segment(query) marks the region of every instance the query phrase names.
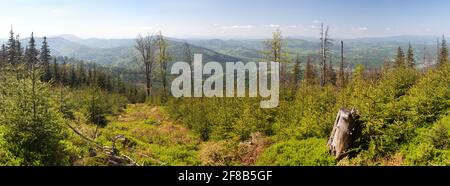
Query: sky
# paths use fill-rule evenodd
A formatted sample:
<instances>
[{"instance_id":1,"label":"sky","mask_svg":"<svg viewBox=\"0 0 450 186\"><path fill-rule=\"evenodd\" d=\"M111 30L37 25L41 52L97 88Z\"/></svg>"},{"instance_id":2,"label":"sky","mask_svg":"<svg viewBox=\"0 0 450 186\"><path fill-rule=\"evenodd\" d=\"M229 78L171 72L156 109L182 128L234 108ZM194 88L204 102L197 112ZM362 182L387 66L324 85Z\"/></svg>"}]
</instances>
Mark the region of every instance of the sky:
<instances>
[{"instance_id":1,"label":"sky","mask_svg":"<svg viewBox=\"0 0 450 186\"><path fill-rule=\"evenodd\" d=\"M280 28L286 37L294 37L298 36L315 37L319 36L319 27L322 22L330 27L330 33L332 37L345 38L378 37L400 35L438 35L450 33L450 1L446 0L303 0L13 0L0 0L0 38L6 38L12 24L15 31L27 38L32 31L38 36L50 36L66 34L71 34L84 38L133 38L140 34L146 34L162 31L165 36L183 38L268 38L276 28Z\"/></svg>"}]
</instances>

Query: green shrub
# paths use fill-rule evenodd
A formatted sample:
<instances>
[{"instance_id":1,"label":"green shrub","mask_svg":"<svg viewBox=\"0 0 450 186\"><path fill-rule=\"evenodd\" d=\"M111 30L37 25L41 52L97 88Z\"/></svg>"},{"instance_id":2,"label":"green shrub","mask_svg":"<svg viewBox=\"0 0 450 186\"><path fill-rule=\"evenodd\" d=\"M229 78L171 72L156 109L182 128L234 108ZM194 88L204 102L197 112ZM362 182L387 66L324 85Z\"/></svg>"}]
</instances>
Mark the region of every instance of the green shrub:
<instances>
[{"instance_id":1,"label":"green shrub","mask_svg":"<svg viewBox=\"0 0 450 186\"><path fill-rule=\"evenodd\" d=\"M19 159L21 165L67 165L67 155L64 150L64 145L60 142L66 138L66 132L64 129L64 123L66 122L59 111L59 106L55 101L55 97L50 93L48 84L37 81L33 82L31 78L27 77L18 80L15 76L8 76L6 81L2 84L0 93L4 96L3 108L1 111L0 123L5 127L3 137L6 143L5 145L10 153L14 157L11 159Z\"/></svg>"},{"instance_id":2,"label":"green shrub","mask_svg":"<svg viewBox=\"0 0 450 186\"><path fill-rule=\"evenodd\" d=\"M438 166L446 165L446 166L450 165L450 150L442 150L434 148L435 147L431 144L427 143L421 143L417 144L415 143L411 143L402 149L402 151L405 155L405 165L422 166L433 166L440 165Z\"/></svg>"},{"instance_id":3,"label":"green shrub","mask_svg":"<svg viewBox=\"0 0 450 186\"><path fill-rule=\"evenodd\" d=\"M330 166L335 165L335 161L333 157L329 154L326 145L326 140L322 139L314 138L310 138L305 140L292 140L280 142L273 145L267 149L263 153L258 160L257 165L281 166Z\"/></svg>"},{"instance_id":4,"label":"green shrub","mask_svg":"<svg viewBox=\"0 0 450 186\"><path fill-rule=\"evenodd\" d=\"M446 65L441 68L442 69L432 70L426 73L414 87L408 92L408 96L404 100L409 108L407 113L404 114L417 126L429 125L433 123L443 115L450 114L450 65Z\"/></svg>"},{"instance_id":5,"label":"green shrub","mask_svg":"<svg viewBox=\"0 0 450 186\"><path fill-rule=\"evenodd\" d=\"M438 149L450 149L450 116L447 116L436 122L426 135L427 142L428 142Z\"/></svg>"}]
</instances>

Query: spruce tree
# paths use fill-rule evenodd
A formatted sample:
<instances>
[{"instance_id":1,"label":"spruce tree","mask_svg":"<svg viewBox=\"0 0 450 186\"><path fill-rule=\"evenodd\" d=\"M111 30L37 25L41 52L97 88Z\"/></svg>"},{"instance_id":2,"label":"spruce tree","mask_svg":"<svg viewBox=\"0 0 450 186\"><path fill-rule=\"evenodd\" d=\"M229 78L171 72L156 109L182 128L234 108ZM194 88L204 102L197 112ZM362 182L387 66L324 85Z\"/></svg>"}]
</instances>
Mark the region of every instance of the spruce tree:
<instances>
[{"instance_id":1,"label":"spruce tree","mask_svg":"<svg viewBox=\"0 0 450 186\"><path fill-rule=\"evenodd\" d=\"M59 82L61 81L59 67L58 63L56 58L53 58L53 64L52 77L55 82Z\"/></svg>"},{"instance_id":2,"label":"spruce tree","mask_svg":"<svg viewBox=\"0 0 450 186\"><path fill-rule=\"evenodd\" d=\"M7 60L7 54L6 45L4 44L3 43L0 51L0 62L6 62Z\"/></svg>"},{"instance_id":3,"label":"spruce tree","mask_svg":"<svg viewBox=\"0 0 450 186\"><path fill-rule=\"evenodd\" d=\"M96 65L94 62L92 71L90 73L90 93L86 95L85 101L86 101L85 107L86 105L85 112L86 116L89 122L98 126L104 127L107 123L106 115L108 111L109 107L109 106L105 100L103 95L101 95L103 92L99 90L97 82L99 82L98 81Z\"/></svg>"},{"instance_id":4,"label":"spruce tree","mask_svg":"<svg viewBox=\"0 0 450 186\"><path fill-rule=\"evenodd\" d=\"M16 35L16 46L15 44L16 49L15 52L16 50L16 55L18 63L19 62L21 62L24 54L23 47L21 46L20 37L19 35Z\"/></svg>"},{"instance_id":5,"label":"spruce tree","mask_svg":"<svg viewBox=\"0 0 450 186\"><path fill-rule=\"evenodd\" d=\"M3 114L8 117L0 117L0 123L8 129L2 134L6 143L2 148L6 148L10 151L12 156L17 160L17 165L34 166L38 166L45 165L49 166L62 165L67 165L68 158L62 141L65 137L64 133L63 124L65 122L62 118L54 98L50 91L50 86L40 81L36 75L33 79L33 75L38 73L35 71L30 71L30 75L23 78L19 79L13 74L8 75L7 79L1 87L0 96L4 95L1 100L7 105L2 105L0 111L0 115Z\"/></svg>"},{"instance_id":6,"label":"spruce tree","mask_svg":"<svg viewBox=\"0 0 450 186\"><path fill-rule=\"evenodd\" d=\"M328 65L325 67L327 67L326 74L326 78L327 82L325 83L328 83L332 85L336 85L337 77L336 73L333 67L332 62L331 56L330 55L330 60Z\"/></svg>"},{"instance_id":7,"label":"spruce tree","mask_svg":"<svg viewBox=\"0 0 450 186\"><path fill-rule=\"evenodd\" d=\"M38 58L39 52L36 48L34 36L34 35L32 32L30 40L26 49L25 55L25 59L28 67L28 70L34 70L38 65L39 60Z\"/></svg>"},{"instance_id":8,"label":"spruce tree","mask_svg":"<svg viewBox=\"0 0 450 186\"><path fill-rule=\"evenodd\" d=\"M78 64L78 77L79 85L81 85L86 84L86 80L87 80L86 74L85 65L83 61L80 61Z\"/></svg>"},{"instance_id":9,"label":"spruce tree","mask_svg":"<svg viewBox=\"0 0 450 186\"><path fill-rule=\"evenodd\" d=\"M66 60L64 60L61 68L60 79L60 80L63 86L64 85L68 85L69 83L68 73Z\"/></svg>"},{"instance_id":10,"label":"spruce tree","mask_svg":"<svg viewBox=\"0 0 450 186\"><path fill-rule=\"evenodd\" d=\"M79 85L78 77L77 76L76 69L74 65L70 65L70 86L73 87L78 87Z\"/></svg>"},{"instance_id":11,"label":"spruce tree","mask_svg":"<svg viewBox=\"0 0 450 186\"><path fill-rule=\"evenodd\" d=\"M398 47L397 52L396 58L395 60L395 64L396 68L400 68L405 66L405 58L404 53L401 47Z\"/></svg>"},{"instance_id":12,"label":"spruce tree","mask_svg":"<svg viewBox=\"0 0 450 186\"><path fill-rule=\"evenodd\" d=\"M301 63L299 54L297 54L294 67L294 72L293 81L292 81L294 85L295 86L293 86L296 90L298 86L299 86L301 78Z\"/></svg>"},{"instance_id":13,"label":"spruce tree","mask_svg":"<svg viewBox=\"0 0 450 186\"><path fill-rule=\"evenodd\" d=\"M414 51L410 43L408 48L407 55L407 59L406 59L408 67L413 68L415 67L416 62L414 56Z\"/></svg>"},{"instance_id":14,"label":"spruce tree","mask_svg":"<svg viewBox=\"0 0 450 186\"><path fill-rule=\"evenodd\" d=\"M449 59L449 53L447 43L445 39L445 38L444 34L442 37L442 41L440 51L439 57L438 66L441 66L448 63Z\"/></svg>"},{"instance_id":15,"label":"spruce tree","mask_svg":"<svg viewBox=\"0 0 450 186\"><path fill-rule=\"evenodd\" d=\"M48 82L51 78L51 72L50 63L51 59L50 50L47 42L47 38L45 37L43 37L43 39L40 56L39 57L41 66L42 66L45 71L43 76L42 79L43 81Z\"/></svg>"},{"instance_id":16,"label":"spruce tree","mask_svg":"<svg viewBox=\"0 0 450 186\"><path fill-rule=\"evenodd\" d=\"M14 33L12 27L10 31L10 36L7 42L6 48L7 54L7 59L8 63L13 64L14 64L18 63L17 56L17 49L16 45L17 43L15 38L14 37Z\"/></svg>"},{"instance_id":17,"label":"spruce tree","mask_svg":"<svg viewBox=\"0 0 450 186\"><path fill-rule=\"evenodd\" d=\"M305 68L304 79L306 83L306 84L310 85L315 83L316 79L316 73L314 65L312 63L311 58L308 54L306 66Z\"/></svg>"}]
</instances>

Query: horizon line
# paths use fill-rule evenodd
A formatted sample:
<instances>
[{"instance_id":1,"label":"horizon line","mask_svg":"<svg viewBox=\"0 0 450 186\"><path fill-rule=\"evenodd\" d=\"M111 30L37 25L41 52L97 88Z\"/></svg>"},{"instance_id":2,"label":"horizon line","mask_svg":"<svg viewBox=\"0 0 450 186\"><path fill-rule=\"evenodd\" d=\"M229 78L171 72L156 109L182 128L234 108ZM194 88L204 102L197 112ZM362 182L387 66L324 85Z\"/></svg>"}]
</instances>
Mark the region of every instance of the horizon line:
<instances>
[{"instance_id":1,"label":"horizon line","mask_svg":"<svg viewBox=\"0 0 450 186\"><path fill-rule=\"evenodd\" d=\"M186 37L170 36L165 35L163 36L171 39L188 40L216 40L214 39L223 40L260 40L269 39L272 37L250 37L236 36L232 37L222 36L184 36ZM334 39L343 40L366 39L378 39L394 37L431 37L440 38L447 34L437 35L423 35L417 34L419 35L409 34L399 34L397 35L375 36L348 37L334 37ZM46 35L35 37L36 38L41 38L45 37L50 38L58 38L58 37L62 38L65 36L72 36L76 38L84 40L95 39L115 40L128 39L135 39L140 34L136 34L136 37L130 38L132 37L85 37L79 36L75 34L56 34L47 36ZM284 36L285 39L319 39L318 36L294 35L290 36ZM0 39L3 40L8 39L8 37L1 37ZM25 37L20 39L26 39L31 37Z\"/></svg>"}]
</instances>

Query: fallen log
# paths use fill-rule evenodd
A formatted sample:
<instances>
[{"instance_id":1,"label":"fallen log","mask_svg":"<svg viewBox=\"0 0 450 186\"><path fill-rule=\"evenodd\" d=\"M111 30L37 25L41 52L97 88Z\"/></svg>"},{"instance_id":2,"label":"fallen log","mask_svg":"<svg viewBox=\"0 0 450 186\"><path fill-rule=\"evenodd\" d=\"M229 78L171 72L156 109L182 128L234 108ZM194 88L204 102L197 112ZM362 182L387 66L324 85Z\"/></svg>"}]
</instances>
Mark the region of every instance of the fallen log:
<instances>
[{"instance_id":1,"label":"fallen log","mask_svg":"<svg viewBox=\"0 0 450 186\"><path fill-rule=\"evenodd\" d=\"M343 158L348 155L348 151L352 146L359 131L359 122L358 124L359 115L357 110L353 108L350 110L343 108L341 108L338 113L327 145L329 149L331 155L333 155L337 161L341 160Z\"/></svg>"},{"instance_id":2,"label":"fallen log","mask_svg":"<svg viewBox=\"0 0 450 186\"><path fill-rule=\"evenodd\" d=\"M116 148L115 144L117 140L126 139L123 135L119 135L113 138L113 145L112 147L108 147L102 146L96 142L92 139L86 136L81 132L79 131L74 127L67 123L65 123L74 133L78 135L87 142L97 148L101 150L104 154L108 155L108 158L110 158L106 161L111 165L121 166L125 165L140 166L136 161L129 156L117 152L119 151Z\"/></svg>"}]
</instances>

